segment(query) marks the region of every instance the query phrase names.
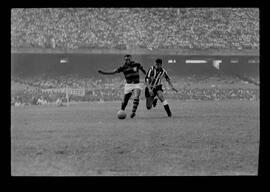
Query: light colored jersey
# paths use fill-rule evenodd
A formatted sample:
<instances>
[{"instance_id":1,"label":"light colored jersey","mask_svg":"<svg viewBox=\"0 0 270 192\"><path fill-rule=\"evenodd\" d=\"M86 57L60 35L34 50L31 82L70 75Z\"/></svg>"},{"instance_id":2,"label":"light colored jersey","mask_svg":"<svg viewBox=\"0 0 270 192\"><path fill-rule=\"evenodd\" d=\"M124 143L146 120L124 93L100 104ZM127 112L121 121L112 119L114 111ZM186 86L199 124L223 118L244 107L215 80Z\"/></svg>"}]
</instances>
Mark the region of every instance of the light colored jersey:
<instances>
[{"instance_id":1,"label":"light colored jersey","mask_svg":"<svg viewBox=\"0 0 270 192\"><path fill-rule=\"evenodd\" d=\"M145 81L148 81L151 87L155 87L162 84L161 81L162 77L163 77L168 81L170 79L166 70L162 67L162 68L158 70L155 66L151 66L147 73L146 74Z\"/></svg>"}]
</instances>

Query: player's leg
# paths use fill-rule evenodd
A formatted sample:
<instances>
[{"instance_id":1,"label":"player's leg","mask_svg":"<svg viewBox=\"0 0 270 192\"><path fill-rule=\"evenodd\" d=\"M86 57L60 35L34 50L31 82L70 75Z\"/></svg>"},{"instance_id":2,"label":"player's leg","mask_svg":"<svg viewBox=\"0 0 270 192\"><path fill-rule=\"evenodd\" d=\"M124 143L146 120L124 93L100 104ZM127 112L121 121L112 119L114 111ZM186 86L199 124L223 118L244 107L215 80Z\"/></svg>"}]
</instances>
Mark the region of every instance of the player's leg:
<instances>
[{"instance_id":1,"label":"player's leg","mask_svg":"<svg viewBox=\"0 0 270 192\"><path fill-rule=\"evenodd\" d=\"M155 97L152 103L154 104L152 104L154 108L155 107L156 107L158 99L156 98Z\"/></svg>"},{"instance_id":2,"label":"player's leg","mask_svg":"<svg viewBox=\"0 0 270 192\"><path fill-rule=\"evenodd\" d=\"M146 87L145 90L146 106L146 107L149 111L152 107L152 106L154 98L153 96L150 96L148 87Z\"/></svg>"},{"instance_id":3,"label":"player's leg","mask_svg":"<svg viewBox=\"0 0 270 192\"><path fill-rule=\"evenodd\" d=\"M132 89L130 84L125 84L124 91L124 95L121 105L121 110L125 110L126 107L130 98L132 95Z\"/></svg>"},{"instance_id":4,"label":"player's leg","mask_svg":"<svg viewBox=\"0 0 270 192\"><path fill-rule=\"evenodd\" d=\"M167 101L164 97L162 89L161 90L157 90L157 95L160 100L161 101L168 116L171 117L172 115L169 105Z\"/></svg>"},{"instance_id":5,"label":"player's leg","mask_svg":"<svg viewBox=\"0 0 270 192\"><path fill-rule=\"evenodd\" d=\"M134 98L133 103L133 105L132 112L130 117L132 118L135 117L137 108L138 108L139 103L139 99L141 91L141 90L137 88L133 90L134 97L133 95Z\"/></svg>"},{"instance_id":6,"label":"player's leg","mask_svg":"<svg viewBox=\"0 0 270 192\"><path fill-rule=\"evenodd\" d=\"M126 93L123 98L121 105L121 110L123 110L124 111L132 94L132 92L128 92L130 93Z\"/></svg>"},{"instance_id":7,"label":"player's leg","mask_svg":"<svg viewBox=\"0 0 270 192\"><path fill-rule=\"evenodd\" d=\"M150 96L146 98L146 107L149 111L151 109L153 104L154 98L151 96Z\"/></svg>"}]
</instances>

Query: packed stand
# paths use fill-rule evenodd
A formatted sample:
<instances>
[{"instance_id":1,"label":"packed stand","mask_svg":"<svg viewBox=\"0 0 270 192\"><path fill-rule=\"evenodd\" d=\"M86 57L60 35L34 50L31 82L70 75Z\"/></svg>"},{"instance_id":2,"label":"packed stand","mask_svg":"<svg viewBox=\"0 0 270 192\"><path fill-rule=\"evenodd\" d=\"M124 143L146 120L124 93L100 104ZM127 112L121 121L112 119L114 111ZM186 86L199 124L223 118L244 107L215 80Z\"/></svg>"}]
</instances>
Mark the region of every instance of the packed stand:
<instances>
[{"instance_id":1,"label":"packed stand","mask_svg":"<svg viewBox=\"0 0 270 192\"><path fill-rule=\"evenodd\" d=\"M193 48L217 48L240 49L259 49L259 8L30 8L26 9L11 9L11 48L40 48L81 49L102 48L127 49L135 47L138 48L156 49Z\"/></svg>"}]
</instances>

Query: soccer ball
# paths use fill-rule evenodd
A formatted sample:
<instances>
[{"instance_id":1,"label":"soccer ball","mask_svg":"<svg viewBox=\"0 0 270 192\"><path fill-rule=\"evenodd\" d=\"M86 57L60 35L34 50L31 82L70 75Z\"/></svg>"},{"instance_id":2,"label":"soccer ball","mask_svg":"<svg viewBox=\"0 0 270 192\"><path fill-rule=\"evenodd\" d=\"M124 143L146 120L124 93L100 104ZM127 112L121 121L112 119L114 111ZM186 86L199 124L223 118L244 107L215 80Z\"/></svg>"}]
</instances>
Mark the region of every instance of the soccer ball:
<instances>
[{"instance_id":1,"label":"soccer ball","mask_svg":"<svg viewBox=\"0 0 270 192\"><path fill-rule=\"evenodd\" d=\"M126 114L123 110L119 110L121 111L118 111L117 115L118 119L125 119L127 115Z\"/></svg>"}]
</instances>

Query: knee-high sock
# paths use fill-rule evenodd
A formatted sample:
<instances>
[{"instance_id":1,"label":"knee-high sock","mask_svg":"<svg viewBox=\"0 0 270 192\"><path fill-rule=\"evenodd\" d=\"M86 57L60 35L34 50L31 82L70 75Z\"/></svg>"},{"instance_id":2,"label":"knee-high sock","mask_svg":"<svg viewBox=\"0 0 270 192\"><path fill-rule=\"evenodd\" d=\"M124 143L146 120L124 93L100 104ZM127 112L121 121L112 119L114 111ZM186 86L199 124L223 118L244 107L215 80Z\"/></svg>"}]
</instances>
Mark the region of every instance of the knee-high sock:
<instances>
[{"instance_id":1,"label":"knee-high sock","mask_svg":"<svg viewBox=\"0 0 270 192\"><path fill-rule=\"evenodd\" d=\"M125 109L132 94L133 93L128 93L124 95L124 98L121 104L121 110L125 110Z\"/></svg>"},{"instance_id":2,"label":"knee-high sock","mask_svg":"<svg viewBox=\"0 0 270 192\"><path fill-rule=\"evenodd\" d=\"M139 98L135 98L133 101L133 107L132 112L135 113L139 104Z\"/></svg>"},{"instance_id":3,"label":"knee-high sock","mask_svg":"<svg viewBox=\"0 0 270 192\"><path fill-rule=\"evenodd\" d=\"M162 102L165 110L168 116L171 116L172 114L168 103L167 100L165 100Z\"/></svg>"}]
</instances>

